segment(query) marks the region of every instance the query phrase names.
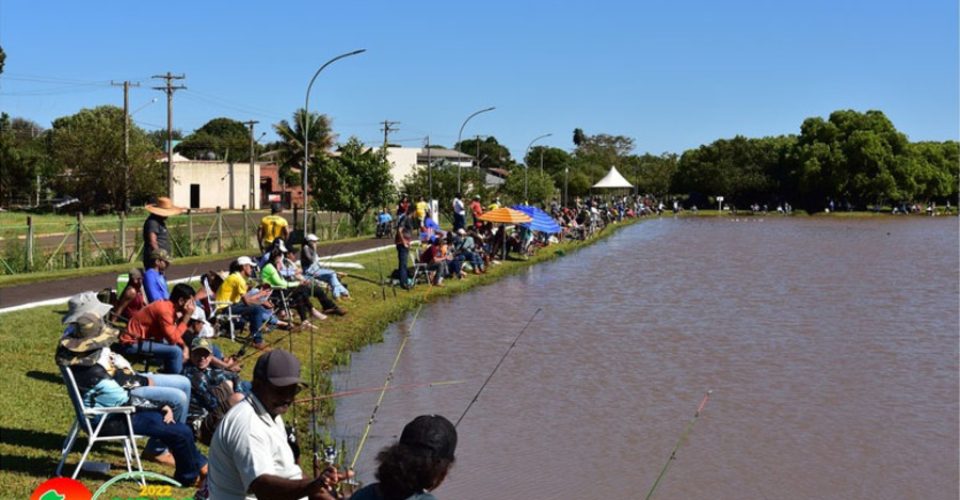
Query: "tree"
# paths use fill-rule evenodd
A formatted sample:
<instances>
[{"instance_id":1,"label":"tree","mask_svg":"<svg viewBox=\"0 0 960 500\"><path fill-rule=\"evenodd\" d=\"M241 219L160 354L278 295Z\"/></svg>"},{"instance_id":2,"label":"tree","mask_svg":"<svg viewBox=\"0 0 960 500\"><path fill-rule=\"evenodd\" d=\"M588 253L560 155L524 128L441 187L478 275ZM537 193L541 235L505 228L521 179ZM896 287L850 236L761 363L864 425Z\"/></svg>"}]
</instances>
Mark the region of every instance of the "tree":
<instances>
[{"instance_id":1,"label":"tree","mask_svg":"<svg viewBox=\"0 0 960 500\"><path fill-rule=\"evenodd\" d=\"M6 55L2 47L0 47L0 74L4 73L3 72L4 67L5 63Z\"/></svg>"},{"instance_id":2,"label":"tree","mask_svg":"<svg viewBox=\"0 0 960 500\"><path fill-rule=\"evenodd\" d=\"M562 174L565 167L569 165L571 158L567 152L559 148L555 148L546 146L535 146L529 150L523 160L524 164L539 170L542 162L543 171L551 175Z\"/></svg>"},{"instance_id":3,"label":"tree","mask_svg":"<svg viewBox=\"0 0 960 500\"><path fill-rule=\"evenodd\" d=\"M30 205L37 188L36 180L38 175L47 177L49 166L46 144L49 136L37 123L21 118L11 118L3 112L0 116L0 166L0 200L4 205L21 204Z\"/></svg>"},{"instance_id":4,"label":"tree","mask_svg":"<svg viewBox=\"0 0 960 500\"><path fill-rule=\"evenodd\" d=\"M441 212L452 219L452 201L457 192L457 168L454 163L436 162L429 173L427 167L419 167L401 181L401 192L415 201L420 197L428 199L432 191L433 198L438 200L438 205ZM483 201L491 198L491 191L486 187L485 182L486 175L482 169L472 168L462 168L460 172L461 178L461 187L465 200L469 200L474 196L480 196ZM433 186L431 191L430 182L432 177Z\"/></svg>"},{"instance_id":5,"label":"tree","mask_svg":"<svg viewBox=\"0 0 960 500\"><path fill-rule=\"evenodd\" d=\"M677 169L679 158L675 153L664 153L658 156L646 153L641 156L631 156L624 168L623 175L634 184L638 185L638 192L645 194L652 194L657 197L663 197L671 193L671 184L672 178Z\"/></svg>"},{"instance_id":6,"label":"tree","mask_svg":"<svg viewBox=\"0 0 960 500\"><path fill-rule=\"evenodd\" d=\"M241 162L250 161L250 141L248 128L240 121L222 117L212 119L184 139L175 147L175 151L189 158L198 160L213 159L221 159L226 161Z\"/></svg>"},{"instance_id":7,"label":"tree","mask_svg":"<svg viewBox=\"0 0 960 500\"><path fill-rule=\"evenodd\" d=\"M322 209L347 213L350 217L355 233L359 234L364 216L372 209L384 206L391 201L394 194L393 181L390 172L390 166L382 149L372 149L365 146L356 138L352 138L339 149L339 156L333 157L322 156L315 161L316 167L311 169L314 198Z\"/></svg>"},{"instance_id":8,"label":"tree","mask_svg":"<svg viewBox=\"0 0 960 500\"><path fill-rule=\"evenodd\" d=\"M158 129L146 133L147 136L151 143L160 151L166 151L165 147L167 139L167 131L164 129ZM179 129L172 129L171 134L173 140L175 141L182 140L184 136L182 131Z\"/></svg>"},{"instance_id":9,"label":"tree","mask_svg":"<svg viewBox=\"0 0 960 500\"><path fill-rule=\"evenodd\" d=\"M582 129L578 128L574 128L573 137L572 141L576 147L580 147L585 141L586 137Z\"/></svg>"},{"instance_id":10,"label":"tree","mask_svg":"<svg viewBox=\"0 0 960 500\"><path fill-rule=\"evenodd\" d=\"M124 176L123 153L123 110L113 106L101 106L93 109L84 109L73 115L56 119L53 123L51 149L52 159L60 175L54 178L53 185L61 194L78 197L81 209L104 208L123 209L123 181ZM165 188L165 177L163 169L156 168L156 150L143 130L134 125L130 129L129 161L132 199L141 202L162 193Z\"/></svg>"},{"instance_id":11,"label":"tree","mask_svg":"<svg viewBox=\"0 0 960 500\"><path fill-rule=\"evenodd\" d=\"M543 206L553 198L557 197L557 189L551 176L545 172L541 174L538 168L530 168L526 173L526 197L525 193L525 173L526 167L518 165L511 169L505 184L501 187L500 192L504 197L503 201L509 204L524 203Z\"/></svg>"},{"instance_id":12,"label":"tree","mask_svg":"<svg viewBox=\"0 0 960 500\"><path fill-rule=\"evenodd\" d=\"M292 124L286 120L282 120L273 126L274 130L281 139L275 150L278 154L279 175L288 184L298 184L301 178L296 171L302 171L304 155L304 128L306 124L305 110L301 108L294 112ZM309 151L312 162L327 154L336 142L336 136L332 131L330 118L318 113L309 113Z\"/></svg>"},{"instance_id":13,"label":"tree","mask_svg":"<svg viewBox=\"0 0 960 500\"><path fill-rule=\"evenodd\" d=\"M497 168L508 169L513 163L509 150L504 146L500 145L495 137L489 136L483 139L466 139L455 145L454 149L470 155L474 156L477 162L480 162L483 168Z\"/></svg>"}]
</instances>

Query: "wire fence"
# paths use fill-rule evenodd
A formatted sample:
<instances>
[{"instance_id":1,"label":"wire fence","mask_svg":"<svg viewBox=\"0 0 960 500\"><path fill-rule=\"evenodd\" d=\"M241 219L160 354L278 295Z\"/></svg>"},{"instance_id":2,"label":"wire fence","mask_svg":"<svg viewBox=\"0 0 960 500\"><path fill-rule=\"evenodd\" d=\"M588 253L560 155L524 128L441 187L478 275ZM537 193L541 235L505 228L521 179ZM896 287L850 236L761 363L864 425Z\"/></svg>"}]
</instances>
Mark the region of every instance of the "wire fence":
<instances>
[{"instance_id":1,"label":"wire fence","mask_svg":"<svg viewBox=\"0 0 960 500\"><path fill-rule=\"evenodd\" d=\"M5 275L111 265L132 262L141 259L143 248L142 226L146 216L128 217L123 215L84 217L81 213L72 218L24 215L25 224L3 224L0 229L0 275ZM259 251L256 235L263 212L243 211L223 212L219 207L213 212L197 213L190 211L182 215L169 217L166 222L174 258L216 254L246 249ZM308 232L315 234L322 241L330 241L357 236L349 217L344 214L332 212L311 212L308 216ZM375 217L371 214L362 220L360 234L372 234L375 228ZM302 213L295 209L290 222L294 230L302 220Z\"/></svg>"}]
</instances>

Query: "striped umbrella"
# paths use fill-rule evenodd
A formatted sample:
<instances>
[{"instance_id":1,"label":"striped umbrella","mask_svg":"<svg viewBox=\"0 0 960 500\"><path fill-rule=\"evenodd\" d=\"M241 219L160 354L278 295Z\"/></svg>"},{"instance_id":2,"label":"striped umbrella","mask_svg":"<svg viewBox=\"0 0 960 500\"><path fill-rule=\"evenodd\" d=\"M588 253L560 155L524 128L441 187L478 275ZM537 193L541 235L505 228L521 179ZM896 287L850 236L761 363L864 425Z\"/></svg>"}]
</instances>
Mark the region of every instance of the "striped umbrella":
<instances>
[{"instance_id":1,"label":"striped umbrella","mask_svg":"<svg viewBox=\"0 0 960 500\"><path fill-rule=\"evenodd\" d=\"M503 207L485 213L478 218L481 220L496 223L513 224L528 223L532 221L532 217L520 211L507 207Z\"/></svg>"}]
</instances>

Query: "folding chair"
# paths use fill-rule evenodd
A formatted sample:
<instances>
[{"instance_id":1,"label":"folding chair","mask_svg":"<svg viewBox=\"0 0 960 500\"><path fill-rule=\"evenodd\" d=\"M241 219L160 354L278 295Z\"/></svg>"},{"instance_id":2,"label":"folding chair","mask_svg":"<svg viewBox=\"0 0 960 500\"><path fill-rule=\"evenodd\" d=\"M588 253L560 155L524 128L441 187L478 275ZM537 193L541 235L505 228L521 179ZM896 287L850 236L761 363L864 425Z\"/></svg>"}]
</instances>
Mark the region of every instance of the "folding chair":
<instances>
[{"instance_id":1,"label":"folding chair","mask_svg":"<svg viewBox=\"0 0 960 500\"><path fill-rule=\"evenodd\" d=\"M61 459L56 470L56 475L60 476L67 457L71 451L81 429L87 434L88 443L71 478L76 479L93 445L98 442L122 441L124 454L128 472L132 472L131 456L135 459L138 471L143 472L142 466L136 444L136 439L145 437L134 434L131 416L135 411L135 407L129 406L102 408L87 408L84 403L72 371L67 367L60 366L60 369L76 414L76 419L64 442ZM125 421L126 433L121 435L101 436L100 433L106 421L113 415L122 416ZM141 475L141 483L145 485L145 478Z\"/></svg>"},{"instance_id":2,"label":"folding chair","mask_svg":"<svg viewBox=\"0 0 960 500\"><path fill-rule=\"evenodd\" d=\"M215 301L215 294L210 285L209 280L206 276L202 276L200 280L206 292L206 299L201 301L204 307L207 317L213 325L217 325L216 332L227 331L232 342L236 340L236 332L242 329L243 323L240 317L233 314L229 307L232 303L225 301Z\"/></svg>"},{"instance_id":3,"label":"folding chair","mask_svg":"<svg viewBox=\"0 0 960 500\"><path fill-rule=\"evenodd\" d=\"M427 263L421 261L420 258L422 246L409 253L413 261L414 269L412 281L415 285L417 283L418 277L422 278L424 283L429 282L428 275Z\"/></svg>"}]
</instances>

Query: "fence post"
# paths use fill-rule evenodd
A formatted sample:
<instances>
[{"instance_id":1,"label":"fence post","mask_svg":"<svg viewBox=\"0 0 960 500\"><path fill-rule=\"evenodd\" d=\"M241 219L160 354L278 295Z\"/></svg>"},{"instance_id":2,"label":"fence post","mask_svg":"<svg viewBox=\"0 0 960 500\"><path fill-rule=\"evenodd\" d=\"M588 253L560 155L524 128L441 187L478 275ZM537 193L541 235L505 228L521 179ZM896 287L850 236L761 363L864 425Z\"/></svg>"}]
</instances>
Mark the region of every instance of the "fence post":
<instances>
[{"instance_id":1,"label":"fence post","mask_svg":"<svg viewBox=\"0 0 960 500\"><path fill-rule=\"evenodd\" d=\"M126 263L126 242L125 219L125 212L121 211L119 214L119 220L120 242L120 248L121 256Z\"/></svg>"},{"instance_id":2,"label":"fence post","mask_svg":"<svg viewBox=\"0 0 960 500\"><path fill-rule=\"evenodd\" d=\"M293 230L297 230L298 222L299 219L298 214L298 205L294 203L293 208L293 221L294 219Z\"/></svg>"},{"instance_id":3,"label":"fence post","mask_svg":"<svg viewBox=\"0 0 960 500\"><path fill-rule=\"evenodd\" d=\"M26 243L27 263L27 268L29 272L33 270L34 232L34 228L32 218L32 216L27 216L27 239Z\"/></svg>"},{"instance_id":4,"label":"fence post","mask_svg":"<svg viewBox=\"0 0 960 500\"><path fill-rule=\"evenodd\" d=\"M82 231L83 217L82 212L77 212L77 221L76 244L75 252L76 258L76 268L82 268L82 260L83 256L82 249Z\"/></svg>"},{"instance_id":5,"label":"fence post","mask_svg":"<svg viewBox=\"0 0 960 500\"><path fill-rule=\"evenodd\" d=\"M222 220L221 207L217 205L216 209L217 225L217 246L218 254L223 253L222 236L223 236L222 229Z\"/></svg>"},{"instance_id":6,"label":"fence post","mask_svg":"<svg viewBox=\"0 0 960 500\"><path fill-rule=\"evenodd\" d=\"M334 231L334 216L332 211L331 211L329 212L328 212L330 220L330 222L328 234L328 240L332 240L336 239Z\"/></svg>"},{"instance_id":7,"label":"fence post","mask_svg":"<svg viewBox=\"0 0 960 500\"><path fill-rule=\"evenodd\" d=\"M315 234L316 234L317 228L317 213L313 212L311 216L311 232Z\"/></svg>"},{"instance_id":8,"label":"fence post","mask_svg":"<svg viewBox=\"0 0 960 500\"><path fill-rule=\"evenodd\" d=\"M247 205L242 205L243 225L243 248L247 248L249 244L248 228L247 211Z\"/></svg>"},{"instance_id":9,"label":"fence post","mask_svg":"<svg viewBox=\"0 0 960 500\"><path fill-rule=\"evenodd\" d=\"M188 229L188 251L191 256L194 255L193 243L194 239L192 217L192 209L187 209Z\"/></svg>"}]
</instances>

